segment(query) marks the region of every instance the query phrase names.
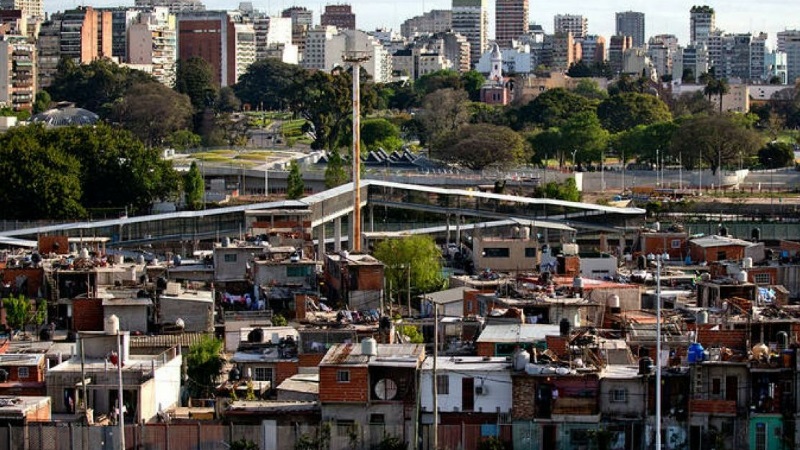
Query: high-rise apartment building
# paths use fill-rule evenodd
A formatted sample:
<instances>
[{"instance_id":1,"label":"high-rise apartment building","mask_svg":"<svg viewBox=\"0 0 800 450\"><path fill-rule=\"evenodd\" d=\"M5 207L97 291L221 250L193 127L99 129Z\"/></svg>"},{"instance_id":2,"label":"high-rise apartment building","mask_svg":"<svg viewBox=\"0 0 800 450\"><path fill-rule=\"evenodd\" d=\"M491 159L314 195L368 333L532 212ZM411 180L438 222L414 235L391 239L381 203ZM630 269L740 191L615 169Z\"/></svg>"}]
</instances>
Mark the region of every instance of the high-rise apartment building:
<instances>
[{"instance_id":1,"label":"high-rise apartment building","mask_svg":"<svg viewBox=\"0 0 800 450\"><path fill-rule=\"evenodd\" d=\"M716 30L715 21L715 10L709 6L693 6L690 10L690 43L702 43L707 45L710 35Z\"/></svg>"},{"instance_id":2,"label":"high-rise apartment building","mask_svg":"<svg viewBox=\"0 0 800 450\"><path fill-rule=\"evenodd\" d=\"M460 34L464 36L470 44L470 56L471 66L475 67L484 51L488 45L488 23L487 0L452 0L452 31Z\"/></svg>"},{"instance_id":3,"label":"high-rise apartment building","mask_svg":"<svg viewBox=\"0 0 800 450\"><path fill-rule=\"evenodd\" d=\"M0 9L9 10L21 10L26 17L31 19L42 20L44 19L45 15L44 15L43 0L0 0Z\"/></svg>"},{"instance_id":4,"label":"high-rise apartment building","mask_svg":"<svg viewBox=\"0 0 800 450\"><path fill-rule=\"evenodd\" d=\"M301 65L308 69L315 69L329 72L336 67L346 67L347 63L343 59L346 52L352 49L358 49L366 52L367 60L360 66L378 83L391 82L392 68L391 56L377 38L359 30L339 30L332 26L319 26L309 31L307 43L307 53Z\"/></svg>"},{"instance_id":5,"label":"high-rise apartment building","mask_svg":"<svg viewBox=\"0 0 800 450\"><path fill-rule=\"evenodd\" d=\"M292 34L292 44L297 46L301 59L303 54L305 51L306 39L308 31L313 28L313 12L304 7L294 6L282 11L281 16L284 18L291 18Z\"/></svg>"},{"instance_id":6,"label":"high-rise apartment building","mask_svg":"<svg viewBox=\"0 0 800 450\"><path fill-rule=\"evenodd\" d=\"M786 54L786 62L787 84L794 85L796 81L800 76L800 30L785 30L777 33L777 51Z\"/></svg>"},{"instance_id":7,"label":"high-rise apartment building","mask_svg":"<svg viewBox=\"0 0 800 450\"><path fill-rule=\"evenodd\" d=\"M88 63L99 58L112 57L112 17L110 11L101 11L88 7L80 7L76 9L65 11L61 18L60 43L60 58L71 58L78 63Z\"/></svg>"},{"instance_id":8,"label":"high-rise apartment building","mask_svg":"<svg viewBox=\"0 0 800 450\"><path fill-rule=\"evenodd\" d=\"M32 111L35 95L37 89L36 82L36 45L25 36L0 35L0 102L17 111L25 110Z\"/></svg>"},{"instance_id":9,"label":"high-rise apartment building","mask_svg":"<svg viewBox=\"0 0 800 450\"><path fill-rule=\"evenodd\" d=\"M132 64L150 66L152 74L158 81L170 87L174 85L176 74L177 50L176 16L170 13L167 7L155 7L151 12L142 12L136 20L129 26L127 47L128 62Z\"/></svg>"},{"instance_id":10,"label":"high-rise apartment building","mask_svg":"<svg viewBox=\"0 0 800 450\"><path fill-rule=\"evenodd\" d=\"M616 35L631 36L632 38L633 47L643 48L645 44L645 14L641 12L628 11L624 12L616 12Z\"/></svg>"},{"instance_id":11,"label":"high-rise apartment building","mask_svg":"<svg viewBox=\"0 0 800 450\"><path fill-rule=\"evenodd\" d=\"M334 26L341 30L344 29L356 30L356 17L352 10L351 4L339 4L337 5L326 5L324 13L321 16L321 25L326 26Z\"/></svg>"},{"instance_id":12,"label":"high-rise apartment building","mask_svg":"<svg viewBox=\"0 0 800 450\"><path fill-rule=\"evenodd\" d=\"M615 36L611 36L609 44L608 57L610 68L615 75L622 73L624 62L624 56L626 51L632 48L632 38L629 36L622 36L619 35Z\"/></svg>"},{"instance_id":13,"label":"high-rise apartment building","mask_svg":"<svg viewBox=\"0 0 800 450\"><path fill-rule=\"evenodd\" d=\"M116 58L121 62L128 62L128 27L137 20L142 10L128 7L114 7L112 8L98 8L98 11L107 11L111 14L112 26L111 36L112 56Z\"/></svg>"},{"instance_id":14,"label":"high-rise apartment building","mask_svg":"<svg viewBox=\"0 0 800 450\"><path fill-rule=\"evenodd\" d=\"M291 18L262 16L255 19L253 23L256 41L256 60L262 60L267 58L274 53L273 50L280 46L291 45L293 40L292 31L292 22Z\"/></svg>"},{"instance_id":15,"label":"high-rise apartment building","mask_svg":"<svg viewBox=\"0 0 800 450\"><path fill-rule=\"evenodd\" d=\"M135 0L135 7L142 7L150 8L155 7L168 7L170 14L177 14L181 12L198 11L205 11L205 6L201 0Z\"/></svg>"},{"instance_id":16,"label":"high-rise apartment building","mask_svg":"<svg viewBox=\"0 0 800 450\"><path fill-rule=\"evenodd\" d=\"M529 26L529 0L496 0L495 7L495 25L496 43L502 48L511 48L511 41L528 32Z\"/></svg>"},{"instance_id":17,"label":"high-rise apartment building","mask_svg":"<svg viewBox=\"0 0 800 450\"><path fill-rule=\"evenodd\" d=\"M582 52L581 59L586 65L590 65L603 62L606 58L606 40L603 36L595 35L587 35L581 43Z\"/></svg>"},{"instance_id":18,"label":"high-rise apartment building","mask_svg":"<svg viewBox=\"0 0 800 450\"><path fill-rule=\"evenodd\" d=\"M418 35L425 34L432 34L449 31L452 27L452 10L432 10L420 16L416 16L406 20L401 25L401 36L407 39L411 39Z\"/></svg>"},{"instance_id":19,"label":"high-rise apartment building","mask_svg":"<svg viewBox=\"0 0 800 450\"><path fill-rule=\"evenodd\" d=\"M554 33L563 32L568 32L572 34L573 39L578 40L584 39L588 31L588 19L581 15L573 15L569 14L565 15L559 14L554 17Z\"/></svg>"},{"instance_id":20,"label":"high-rise apartment building","mask_svg":"<svg viewBox=\"0 0 800 450\"><path fill-rule=\"evenodd\" d=\"M201 58L208 62L213 69L216 83L222 87L228 86L236 83L239 77L255 60L255 33L252 23L243 23L241 17L235 13L224 11L195 11L181 13L178 17L178 58L183 60L195 57Z\"/></svg>"},{"instance_id":21,"label":"high-rise apartment building","mask_svg":"<svg viewBox=\"0 0 800 450\"><path fill-rule=\"evenodd\" d=\"M678 54L678 40L676 36L671 34L660 34L650 38L648 44L648 55L659 76L670 74L675 78L680 79L681 74L674 72L675 60Z\"/></svg>"}]
</instances>

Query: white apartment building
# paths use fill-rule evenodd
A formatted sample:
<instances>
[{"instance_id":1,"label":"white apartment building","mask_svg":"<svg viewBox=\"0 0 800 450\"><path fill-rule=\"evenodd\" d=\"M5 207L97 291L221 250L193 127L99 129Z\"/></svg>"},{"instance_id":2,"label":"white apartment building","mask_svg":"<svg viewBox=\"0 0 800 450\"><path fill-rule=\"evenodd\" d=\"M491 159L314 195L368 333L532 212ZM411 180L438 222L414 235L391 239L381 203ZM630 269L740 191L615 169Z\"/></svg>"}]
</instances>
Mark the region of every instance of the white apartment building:
<instances>
[{"instance_id":1,"label":"white apartment building","mask_svg":"<svg viewBox=\"0 0 800 450\"><path fill-rule=\"evenodd\" d=\"M31 111L35 98L37 77L36 72L36 45L24 36L14 36L6 35L0 37L0 105L10 107L15 110L24 110Z\"/></svg>"},{"instance_id":2,"label":"white apartment building","mask_svg":"<svg viewBox=\"0 0 800 450\"><path fill-rule=\"evenodd\" d=\"M161 83L170 86L174 85L176 73L177 51L176 20L175 15L170 14L168 7L156 7L150 12L142 12L135 23L131 24L128 29L128 59L130 64L150 66L152 75Z\"/></svg>"},{"instance_id":3,"label":"white apartment building","mask_svg":"<svg viewBox=\"0 0 800 450\"><path fill-rule=\"evenodd\" d=\"M452 0L452 31L465 36L470 45L471 65L474 66L478 63L480 56L488 47L488 23L487 0Z\"/></svg>"},{"instance_id":4,"label":"white apartment building","mask_svg":"<svg viewBox=\"0 0 800 450\"><path fill-rule=\"evenodd\" d=\"M238 81L240 77L244 74L249 66L256 61L256 40L255 31L252 23L234 23L234 54L236 59L235 66L235 78L234 83Z\"/></svg>"},{"instance_id":5,"label":"white apartment building","mask_svg":"<svg viewBox=\"0 0 800 450\"><path fill-rule=\"evenodd\" d=\"M255 33L256 57L257 60L265 59L269 56L269 52L281 46L292 45L292 18L273 17L265 16L256 18L253 23Z\"/></svg>"},{"instance_id":6,"label":"white apartment building","mask_svg":"<svg viewBox=\"0 0 800 450\"><path fill-rule=\"evenodd\" d=\"M309 31L306 46L306 52L302 64L304 68L323 70L328 72L338 66L344 67L348 65L344 60L345 52L354 51L365 52L367 58L361 65L377 84L392 81L392 63L391 56L376 38L360 30L339 30L331 26L321 26Z\"/></svg>"}]
</instances>

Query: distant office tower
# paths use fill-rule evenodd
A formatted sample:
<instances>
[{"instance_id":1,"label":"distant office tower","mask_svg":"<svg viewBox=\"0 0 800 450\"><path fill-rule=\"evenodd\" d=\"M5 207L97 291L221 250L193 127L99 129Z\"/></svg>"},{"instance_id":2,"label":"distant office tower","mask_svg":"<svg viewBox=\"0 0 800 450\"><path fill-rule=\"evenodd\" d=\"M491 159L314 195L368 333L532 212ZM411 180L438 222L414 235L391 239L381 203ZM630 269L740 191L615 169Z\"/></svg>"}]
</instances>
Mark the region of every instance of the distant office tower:
<instances>
[{"instance_id":1,"label":"distant office tower","mask_svg":"<svg viewBox=\"0 0 800 450\"><path fill-rule=\"evenodd\" d=\"M253 23L256 41L256 60L262 60L274 55L277 48L292 44L292 22L290 18L264 16L255 18Z\"/></svg>"},{"instance_id":2,"label":"distant office tower","mask_svg":"<svg viewBox=\"0 0 800 450\"><path fill-rule=\"evenodd\" d=\"M483 52L487 48L488 42L488 25L487 0L452 0L452 31L460 34L464 36L470 44L470 60L472 68L476 66Z\"/></svg>"},{"instance_id":3,"label":"distant office tower","mask_svg":"<svg viewBox=\"0 0 800 450\"><path fill-rule=\"evenodd\" d=\"M664 75L668 74L673 75L673 78L679 80L682 74L673 72L675 61L678 55L678 40L676 36L671 34L660 34L650 38L648 44L648 54L654 67L659 75Z\"/></svg>"},{"instance_id":4,"label":"distant office tower","mask_svg":"<svg viewBox=\"0 0 800 450\"><path fill-rule=\"evenodd\" d=\"M675 61L673 70L675 78L683 79L685 74L688 82L695 82L698 77L709 70L709 58L706 46L702 43L698 44L691 44L680 50L679 61Z\"/></svg>"},{"instance_id":5,"label":"distant office tower","mask_svg":"<svg viewBox=\"0 0 800 450\"><path fill-rule=\"evenodd\" d=\"M325 11L321 16L321 25L326 26L335 26L339 29L349 29L356 30L356 19L355 15L352 11L351 5L347 4L341 4L339 5L325 5Z\"/></svg>"},{"instance_id":6,"label":"distant office tower","mask_svg":"<svg viewBox=\"0 0 800 450\"><path fill-rule=\"evenodd\" d=\"M26 17L42 20L44 19L43 0L0 0L0 9L11 10L21 10Z\"/></svg>"},{"instance_id":7,"label":"distant office tower","mask_svg":"<svg viewBox=\"0 0 800 450\"><path fill-rule=\"evenodd\" d=\"M100 11L106 11L111 14L112 22L111 44L112 46L112 56L117 58L121 62L128 62L127 45L129 27L139 16L141 10L128 7L114 7L112 8L96 8Z\"/></svg>"},{"instance_id":8,"label":"distant office tower","mask_svg":"<svg viewBox=\"0 0 800 450\"><path fill-rule=\"evenodd\" d=\"M36 45L24 35L14 36L3 34L0 38L0 102L17 111L23 110L32 111L36 90Z\"/></svg>"},{"instance_id":9,"label":"distant office tower","mask_svg":"<svg viewBox=\"0 0 800 450\"><path fill-rule=\"evenodd\" d=\"M690 10L690 43L702 43L707 45L711 34L716 30L715 21L715 10L709 6L693 6Z\"/></svg>"},{"instance_id":10,"label":"distant office tower","mask_svg":"<svg viewBox=\"0 0 800 450\"><path fill-rule=\"evenodd\" d=\"M392 64L391 57L383 45L374 37L362 31L356 30L338 30L332 26L319 26L309 31L307 45L307 53L302 63L305 68L331 72L336 67L343 67L347 65L343 60L346 51L350 48L364 49L369 59L360 66L378 83L391 82Z\"/></svg>"},{"instance_id":11,"label":"distant office tower","mask_svg":"<svg viewBox=\"0 0 800 450\"><path fill-rule=\"evenodd\" d=\"M449 31L452 27L452 10L432 10L420 16L416 16L406 20L401 25L401 36L407 39L412 39L414 36L424 34L431 34Z\"/></svg>"},{"instance_id":12,"label":"distant office tower","mask_svg":"<svg viewBox=\"0 0 800 450\"><path fill-rule=\"evenodd\" d=\"M87 63L100 58L110 58L112 54L112 17L110 11L101 11L88 7L80 7L76 9L66 11L62 14L61 21L60 49L61 57L71 58L78 63Z\"/></svg>"},{"instance_id":13,"label":"distant office tower","mask_svg":"<svg viewBox=\"0 0 800 450\"><path fill-rule=\"evenodd\" d=\"M281 16L285 18L290 18L292 25L292 43L297 47L302 59L302 55L305 51L307 33L313 26L313 12L304 7L294 6L287 9L283 10Z\"/></svg>"},{"instance_id":14,"label":"distant office tower","mask_svg":"<svg viewBox=\"0 0 800 450\"><path fill-rule=\"evenodd\" d=\"M137 65L146 65L152 67L152 75L160 82L170 87L174 85L176 73L177 51L177 34L175 24L175 16L165 7L156 7L150 12L141 12L140 16L128 27L128 45L127 54L129 63Z\"/></svg>"},{"instance_id":15,"label":"distant office tower","mask_svg":"<svg viewBox=\"0 0 800 450\"><path fill-rule=\"evenodd\" d=\"M551 39L552 45L552 59L550 68L553 70L564 71L568 70L571 64L576 63L576 48L581 48L575 45L575 40L570 32L558 31L552 35Z\"/></svg>"},{"instance_id":16,"label":"distant office tower","mask_svg":"<svg viewBox=\"0 0 800 450\"><path fill-rule=\"evenodd\" d=\"M608 54L610 68L615 75L621 73L623 69L625 52L632 47L632 38L629 36L611 36L609 44L609 56Z\"/></svg>"},{"instance_id":17,"label":"distant office tower","mask_svg":"<svg viewBox=\"0 0 800 450\"><path fill-rule=\"evenodd\" d=\"M236 83L238 79L255 60L255 33L252 23L242 23L241 17L235 13L224 11L196 11L183 13L178 16L178 53L180 61L196 57L202 58L210 64L213 69L216 83L222 88Z\"/></svg>"},{"instance_id":18,"label":"distant office tower","mask_svg":"<svg viewBox=\"0 0 800 450\"><path fill-rule=\"evenodd\" d=\"M583 40L587 34L588 28L588 20L581 15L563 15L559 14L554 17L554 33L561 32L570 32L575 40Z\"/></svg>"},{"instance_id":19,"label":"distant office tower","mask_svg":"<svg viewBox=\"0 0 800 450\"><path fill-rule=\"evenodd\" d=\"M625 12L616 12L616 35L631 36L634 47L644 47L645 43L645 14L640 12L629 11Z\"/></svg>"},{"instance_id":20,"label":"distant office tower","mask_svg":"<svg viewBox=\"0 0 800 450\"><path fill-rule=\"evenodd\" d=\"M496 0L495 9L496 43L502 48L510 48L512 39L517 39L528 32L529 26L529 0Z\"/></svg>"},{"instance_id":21,"label":"distant office tower","mask_svg":"<svg viewBox=\"0 0 800 450\"><path fill-rule=\"evenodd\" d=\"M201 0L135 0L135 7L168 7L170 14L175 14L186 11L205 11L205 6Z\"/></svg>"},{"instance_id":22,"label":"distant office tower","mask_svg":"<svg viewBox=\"0 0 800 450\"><path fill-rule=\"evenodd\" d=\"M777 33L778 40L777 51L782 52L786 54L786 62L787 84L794 85L800 74L800 30L786 30Z\"/></svg>"}]
</instances>

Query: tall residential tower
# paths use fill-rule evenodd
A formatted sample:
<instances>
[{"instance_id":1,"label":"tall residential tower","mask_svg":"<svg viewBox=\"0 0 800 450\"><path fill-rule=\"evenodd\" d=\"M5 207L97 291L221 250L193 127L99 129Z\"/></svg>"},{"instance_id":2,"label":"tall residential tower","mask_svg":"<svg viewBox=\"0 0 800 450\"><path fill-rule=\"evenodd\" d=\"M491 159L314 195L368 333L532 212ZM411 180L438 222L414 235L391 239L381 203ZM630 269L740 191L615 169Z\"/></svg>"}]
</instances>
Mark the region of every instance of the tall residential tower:
<instances>
[{"instance_id":1,"label":"tall residential tower","mask_svg":"<svg viewBox=\"0 0 800 450\"><path fill-rule=\"evenodd\" d=\"M633 47L643 48L645 45L645 14L641 12L628 11L624 12L616 12L616 35L631 36L632 38Z\"/></svg>"},{"instance_id":2,"label":"tall residential tower","mask_svg":"<svg viewBox=\"0 0 800 450\"><path fill-rule=\"evenodd\" d=\"M452 31L460 34L466 38L470 45L470 56L471 66L474 67L478 62L483 52L487 49L488 39L488 23L487 0L452 0Z\"/></svg>"},{"instance_id":3,"label":"tall residential tower","mask_svg":"<svg viewBox=\"0 0 800 450\"><path fill-rule=\"evenodd\" d=\"M518 39L520 36L528 33L529 25L529 0L496 0L495 9L496 39L496 43L502 48L510 48L512 39Z\"/></svg>"}]
</instances>

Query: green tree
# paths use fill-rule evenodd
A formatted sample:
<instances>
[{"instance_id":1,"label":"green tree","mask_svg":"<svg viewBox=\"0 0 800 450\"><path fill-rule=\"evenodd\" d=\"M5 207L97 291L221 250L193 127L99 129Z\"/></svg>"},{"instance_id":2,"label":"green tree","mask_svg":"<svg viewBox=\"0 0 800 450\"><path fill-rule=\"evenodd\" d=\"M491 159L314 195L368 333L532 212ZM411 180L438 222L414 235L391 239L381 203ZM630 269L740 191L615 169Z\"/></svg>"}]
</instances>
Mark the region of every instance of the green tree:
<instances>
[{"instance_id":1,"label":"green tree","mask_svg":"<svg viewBox=\"0 0 800 450\"><path fill-rule=\"evenodd\" d=\"M515 129L521 129L528 125L538 125L543 128L560 127L576 114L588 111L594 111L594 107L591 101L580 95L562 88L555 88L538 95L535 99L515 111L516 118Z\"/></svg>"},{"instance_id":2,"label":"green tree","mask_svg":"<svg viewBox=\"0 0 800 450\"><path fill-rule=\"evenodd\" d=\"M575 151L576 164L583 162L599 161L602 150L606 148L609 134L601 125L599 120L594 112L586 111L574 115L560 129L562 141L560 147L570 151Z\"/></svg>"},{"instance_id":3,"label":"green tree","mask_svg":"<svg viewBox=\"0 0 800 450\"><path fill-rule=\"evenodd\" d=\"M292 160L290 163L290 168L287 180L287 199L293 200L301 198L305 195L305 188L304 183L300 169L300 167L296 160Z\"/></svg>"},{"instance_id":4,"label":"green tree","mask_svg":"<svg viewBox=\"0 0 800 450\"><path fill-rule=\"evenodd\" d=\"M444 282L441 272L441 252L432 237L425 235L416 235L400 239L391 239L380 242L375 247L374 256L385 265L386 284L399 287L408 285L409 269L410 271L410 286L418 292L425 293L441 288Z\"/></svg>"},{"instance_id":5,"label":"green tree","mask_svg":"<svg viewBox=\"0 0 800 450\"><path fill-rule=\"evenodd\" d=\"M189 130L184 129L175 131L169 134L166 139L166 145L178 151L183 151L199 147L201 143L201 137Z\"/></svg>"},{"instance_id":6,"label":"green tree","mask_svg":"<svg viewBox=\"0 0 800 450\"><path fill-rule=\"evenodd\" d=\"M541 198L554 199L575 202L579 202L581 198L581 194L577 187L576 182L574 178L567 178L564 183L550 182L542 186L535 188L534 197Z\"/></svg>"},{"instance_id":7,"label":"green tree","mask_svg":"<svg viewBox=\"0 0 800 450\"><path fill-rule=\"evenodd\" d=\"M323 71L316 71L311 74L305 83L302 97L296 106L296 111L307 121L302 130L308 133L315 139L310 146L314 149L325 149L331 151L348 145L347 138L351 136L352 125L351 121L352 111L351 76L345 71L341 71L335 74L331 74ZM371 104L363 102L363 95L361 112L362 116L369 111Z\"/></svg>"},{"instance_id":8,"label":"green tree","mask_svg":"<svg viewBox=\"0 0 800 450\"><path fill-rule=\"evenodd\" d=\"M634 158L655 163L657 150L661 151L665 151L669 148L669 144L672 140L680 125L680 124L674 121L670 121L647 125L641 125L614 135L611 140L611 144L616 152L625 155L626 159ZM682 161L682 155L674 155L674 162Z\"/></svg>"},{"instance_id":9,"label":"green tree","mask_svg":"<svg viewBox=\"0 0 800 450\"><path fill-rule=\"evenodd\" d=\"M201 210L204 206L205 187L203 177L198 168L197 163L193 161L188 172L184 176L183 181L186 205L191 210Z\"/></svg>"},{"instance_id":10,"label":"green tree","mask_svg":"<svg viewBox=\"0 0 800 450\"><path fill-rule=\"evenodd\" d=\"M573 92L590 100L603 100L608 98L608 93L599 87L597 81L590 79L580 79L578 82Z\"/></svg>"},{"instance_id":11,"label":"green tree","mask_svg":"<svg viewBox=\"0 0 800 450\"><path fill-rule=\"evenodd\" d=\"M537 129L527 134L526 138L533 150L533 155L532 162L536 164L540 164L554 157L559 163L559 167L564 167L565 153L570 150L566 147L560 128L550 128L545 130Z\"/></svg>"},{"instance_id":12,"label":"green tree","mask_svg":"<svg viewBox=\"0 0 800 450\"><path fill-rule=\"evenodd\" d=\"M212 67L208 62L201 58L197 57L193 57L186 60L179 60L177 64L175 90L182 94L188 95L196 113L202 112L207 108L212 107L217 96L219 88L216 83Z\"/></svg>"},{"instance_id":13,"label":"green tree","mask_svg":"<svg viewBox=\"0 0 800 450\"><path fill-rule=\"evenodd\" d=\"M423 75L416 80L414 84L415 90L423 97L428 95L438 90L445 89L463 90L464 87L462 78L457 71L448 69L431 72Z\"/></svg>"},{"instance_id":14,"label":"green tree","mask_svg":"<svg viewBox=\"0 0 800 450\"><path fill-rule=\"evenodd\" d=\"M326 189L330 189L343 184L347 183L350 179L348 170L345 168L344 163L339 152L335 150L336 151L329 152L327 166L324 175Z\"/></svg>"},{"instance_id":15,"label":"green tree","mask_svg":"<svg viewBox=\"0 0 800 450\"><path fill-rule=\"evenodd\" d=\"M152 76L144 72L121 66L107 59L97 59L88 64L79 64L68 58L63 58L60 62L52 84L47 88L54 101L67 101L74 102L76 106L90 110L105 118L110 115L114 104L123 97L132 86L142 83L156 82Z\"/></svg>"},{"instance_id":16,"label":"green tree","mask_svg":"<svg viewBox=\"0 0 800 450\"><path fill-rule=\"evenodd\" d=\"M514 164L523 163L529 159L526 143L519 134L507 127L503 127L487 124L469 124L448 133L441 137L434 147L432 155L445 161L455 163L473 170L481 170L489 166L506 167Z\"/></svg>"},{"instance_id":17,"label":"green tree","mask_svg":"<svg viewBox=\"0 0 800 450\"><path fill-rule=\"evenodd\" d=\"M50 95L47 91L42 90L37 93L35 101L33 107L33 113L36 114L40 113L49 109L52 102L52 99Z\"/></svg>"},{"instance_id":18,"label":"green tree","mask_svg":"<svg viewBox=\"0 0 800 450\"><path fill-rule=\"evenodd\" d=\"M380 148L390 152L402 148L403 142L400 136L400 128L385 118L373 118L364 120L361 125L361 140L366 150L376 150Z\"/></svg>"},{"instance_id":19,"label":"green tree","mask_svg":"<svg viewBox=\"0 0 800 450\"><path fill-rule=\"evenodd\" d=\"M763 140L759 133L748 127L743 122L743 118L733 114L716 114L711 116L701 116L693 117L684 121L673 137L670 150L673 157L681 153L684 165L688 168L694 168L706 165L715 173L720 166L736 166L742 160L746 160L753 156L762 145Z\"/></svg>"},{"instance_id":20,"label":"green tree","mask_svg":"<svg viewBox=\"0 0 800 450\"><path fill-rule=\"evenodd\" d=\"M236 441L231 442L230 446L230 450L258 450L259 446L254 442L243 438Z\"/></svg>"},{"instance_id":21,"label":"green tree","mask_svg":"<svg viewBox=\"0 0 800 450\"><path fill-rule=\"evenodd\" d=\"M573 63L569 67L567 73L568 76L574 78L586 78L594 76L592 70L582 59L578 61Z\"/></svg>"},{"instance_id":22,"label":"green tree","mask_svg":"<svg viewBox=\"0 0 800 450\"><path fill-rule=\"evenodd\" d=\"M469 102L468 107L470 117L469 122L474 124L479 123L486 123L501 126L509 126L509 118L505 111L505 107L501 105L492 105L481 102Z\"/></svg>"},{"instance_id":23,"label":"green tree","mask_svg":"<svg viewBox=\"0 0 800 450\"><path fill-rule=\"evenodd\" d=\"M2 299L2 307L5 309L7 325L13 330L25 330L26 326L33 325L40 326L44 321L46 317L46 307L37 306L34 301L27 299L24 295L15 296L13 295L6 298Z\"/></svg>"},{"instance_id":24,"label":"green tree","mask_svg":"<svg viewBox=\"0 0 800 450\"><path fill-rule=\"evenodd\" d=\"M398 332L402 335L407 337L409 343L420 344L424 343L424 337L417 327L413 325L404 325L402 324L398 326Z\"/></svg>"},{"instance_id":25,"label":"green tree","mask_svg":"<svg viewBox=\"0 0 800 450\"><path fill-rule=\"evenodd\" d=\"M216 111L224 113L231 113L239 111L242 105L241 101L237 96L233 88L229 86L221 88L218 92L215 102L215 107Z\"/></svg>"},{"instance_id":26,"label":"green tree","mask_svg":"<svg viewBox=\"0 0 800 450\"><path fill-rule=\"evenodd\" d=\"M700 114L707 114L713 112L713 104L708 101L702 92L696 91L691 93L687 92L683 93L669 103L670 109L674 118Z\"/></svg>"},{"instance_id":27,"label":"green tree","mask_svg":"<svg viewBox=\"0 0 800 450\"><path fill-rule=\"evenodd\" d=\"M4 218L25 220L40 219L56 220L79 219L86 217L86 210L82 204L81 165L78 158L61 150L54 139L49 138L54 134L37 125L31 125L26 127L15 127L0 136L0 173L3 173L3 181L0 185L0 205Z\"/></svg>"},{"instance_id":28,"label":"green tree","mask_svg":"<svg viewBox=\"0 0 800 450\"><path fill-rule=\"evenodd\" d=\"M188 387L193 396L198 397L207 397L213 394L224 363L221 353L223 348L222 341L210 336L204 336L196 343L191 346L186 359L187 365Z\"/></svg>"},{"instance_id":29,"label":"green tree","mask_svg":"<svg viewBox=\"0 0 800 450\"><path fill-rule=\"evenodd\" d=\"M112 114L115 121L131 132L149 147L161 147L169 134L191 127L192 107L189 97L179 93L158 82L138 84L127 90L125 96L114 105Z\"/></svg>"},{"instance_id":30,"label":"green tree","mask_svg":"<svg viewBox=\"0 0 800 450\"><path fill-rule=\"evenodd\" d=\"M710 103L712 96L717 96L719 103L719 113L722 113L723 109L723 97L731 90L726 79L716 79L712 75L707 78L706 85L703 90L704 94L708 97Z\"/></svg>"},{"instance_id":31,"label":"green tree","mask_svg":"<svg viewBox=\"0 0 800 450\"><path fill-rule=\"evenodd\" d=\"M295 64L288 64L274 58L269 58L252 63L240 77L234 88L236 95L245 103L251 105L252 109L277 111L291 109L298 101L299 97L303 95L305 82L309 75L307 71Z\"/></svg>"},{"instance_id":32,"label":"green tree","mask_svg":"<svg viewBox=\"0 0 800 450\"><path fill-rule=\"evenodd\" d=\"M423 101L423 109L416 115L424 131L424 141L433 148L441 137L457 129L469 120L468 100L467 93L462 90L457 90L450 88L443 88L426 95Z\"/></svg>"},{"instance_id":33,"label":"green tree","mask_svg":"<svg viewBox=\"0 0 800 450\"><path fill-rule=\"evenodd\" d=\"M480 101L480 92L486 80L482 74L474 70L469 70L471 71L464 72L460 75L460 79L462 87L468 94L469 99L474 102Z\"/></svg>"},{"instance_id":34,"label":"green tree","mask_svg":"<svg viewBox=\"0 0 800 450\"><path fill-rule=\"evenodd\" d=\"M652 95L627 92L604 99L597 107L597 115L603 127L609 131L615 133L629 129L639 125L645 125L672 120L671 114L666 104L657 97Z\"/></svg>"},{"instance_id":35,"label":"green tree","mask_svg":"<svg viewBox=\"0 0 800 450\"><path fill-rule=\"evenodd\" d=\"M779 168L793 165L794 161L794 152L793 147L789 143L773 141L768 143L758 151L758 158L760 163L765 167L771 169Z\"/></svg>"}]
</instances>

